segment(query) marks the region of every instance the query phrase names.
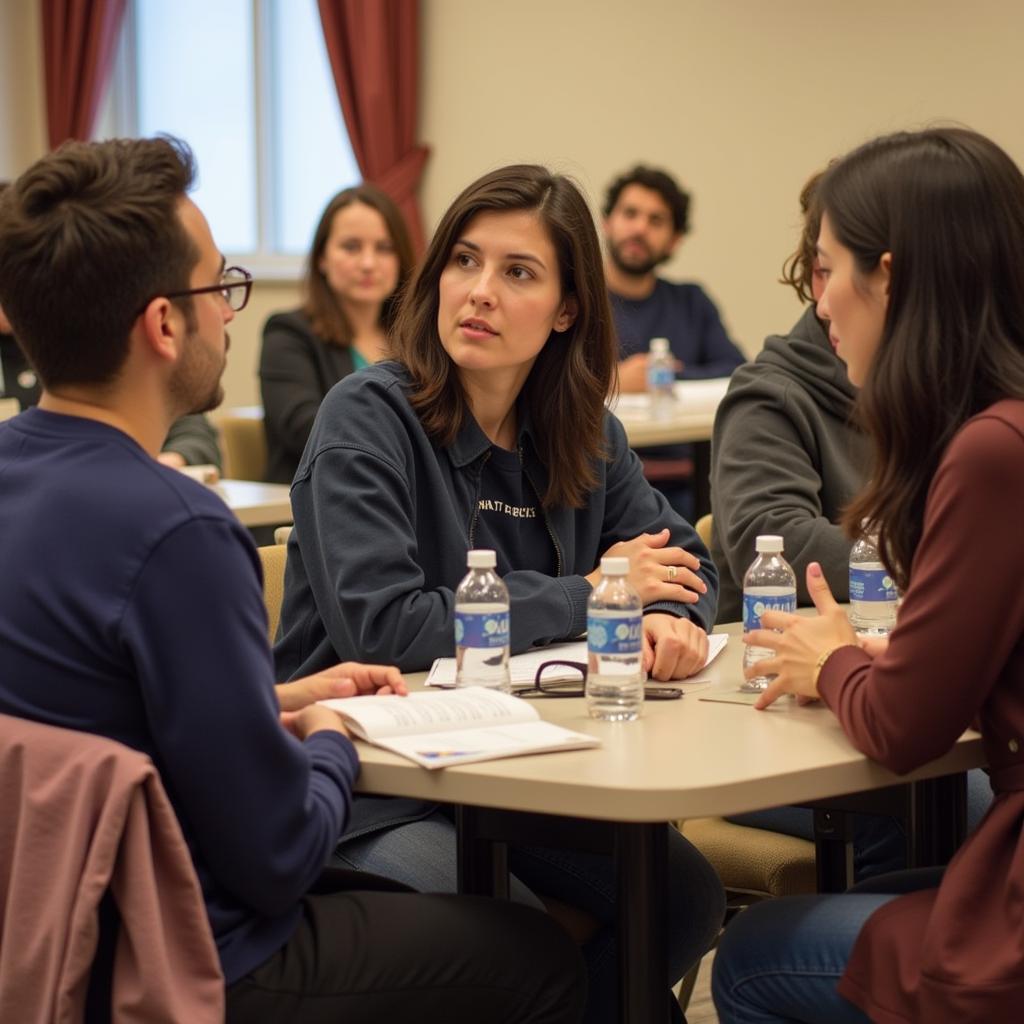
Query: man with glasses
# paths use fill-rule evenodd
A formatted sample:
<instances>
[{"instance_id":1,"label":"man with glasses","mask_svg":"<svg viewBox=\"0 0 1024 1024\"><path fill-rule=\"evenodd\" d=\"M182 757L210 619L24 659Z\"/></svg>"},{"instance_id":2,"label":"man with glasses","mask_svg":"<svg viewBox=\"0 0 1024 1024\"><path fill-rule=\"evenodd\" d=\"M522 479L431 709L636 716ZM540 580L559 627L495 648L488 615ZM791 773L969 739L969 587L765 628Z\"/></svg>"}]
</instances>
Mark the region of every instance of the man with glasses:
<instances>
[{"instance_id":1,"label":"man with glasses","mask_svg":"<svg viewBox=\"0 0 1024 1024\"><path fill-rule=\"evenodd\" d=\"M108 736L152 757L175 809L201 885L227 988L227 1018L232 1021L508 1020L576 1021L582 1005L582 961L566 935L545 916L529 908L481 899L396 892L397 885L353 872L323 878L321 870L345 825L359 759L338 715L314 700L376 690L405 692L396 669L347 663L274 692L257 554L246 532L213 492L155 461L162 441L174 419L216 407L229 343L226 327L247 302L252 280L240 268L226 268L201 211L185 196L194 176L191 153L172 139L70 143L40 160L0 197L0 301L44 386L39 404L0 426L0 713Z\"/></svg>"}]
</instances>

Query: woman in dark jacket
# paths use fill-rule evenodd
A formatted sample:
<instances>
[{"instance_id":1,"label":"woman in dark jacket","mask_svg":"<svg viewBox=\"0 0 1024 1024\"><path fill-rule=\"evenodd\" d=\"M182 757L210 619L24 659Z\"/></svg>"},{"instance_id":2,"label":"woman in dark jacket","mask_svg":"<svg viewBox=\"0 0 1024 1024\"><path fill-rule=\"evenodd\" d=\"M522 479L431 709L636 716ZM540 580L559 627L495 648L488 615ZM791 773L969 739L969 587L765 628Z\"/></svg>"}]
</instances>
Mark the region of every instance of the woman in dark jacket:
<instances>
[{"instance_id":1,"label":"woman in dark jacket","mask_svg":"<svg viewBox=\"0 0 1024 1024\"><path fill-rule=\"evenodd\" d=\"M353 371L381 360L386 351L386 334L393 318L400 289L413 269L413 251L408 231L400 211L386 193L366 183L340 192L328 202L315 232L305 275L303 304L299 309L271 316L264 327L259 371L268 451L267 480L289 484L293 477L321 401L333 385Z\"/></svg>"},{"instance_id":2,"label":"woman in dark jacket","mask_svg":"<svg viewBox=\"0 0 1024 1024\"><path fill-rule=\"evenodd\" d=\"M397 362L379 364L338 384L321 406L292 488L295 525L289 544L281 636L275 654L280 675L353 649L413 671L454 650L453 598L471 545L492 548L510 593L512 650L577 636L585 629L587 598L599 577L599 559L608 552L631 557L631 579L644 600L645 663L655 678L682 678L704 665L718 581L710 556L692 529L649 484L605 400L614 382L617 349L593 220L583 196L569 180L531 165L493 171L468 187L445 214L403 302L392 336ZM338 860L429 889L455 889L454 827L430 805L362 798L354 803L352 825L338 848ZM586 910L596 927L584 950L590 969L589 1023L610 1019L615 1010L614 931L617 912L611 858L514 847L510 852L517 898L533 902L537 894ZM668 825L672 936L666 954L674 980L702 955L718 930L723 910L722 888L710 865Z\"/></svg>"}]
</instances>

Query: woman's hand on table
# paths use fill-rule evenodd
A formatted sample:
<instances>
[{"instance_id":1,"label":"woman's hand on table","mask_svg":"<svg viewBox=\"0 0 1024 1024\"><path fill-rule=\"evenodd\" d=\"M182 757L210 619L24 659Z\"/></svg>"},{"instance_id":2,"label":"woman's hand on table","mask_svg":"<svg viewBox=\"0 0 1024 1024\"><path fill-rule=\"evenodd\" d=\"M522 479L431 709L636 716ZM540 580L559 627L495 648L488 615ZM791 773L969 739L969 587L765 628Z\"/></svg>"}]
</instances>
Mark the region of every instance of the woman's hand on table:
<instances>
[{"instance_id":1,"label":"woman's hand on table","mask_svg":"<svg viewBox=\"0 0 1024 1024\"><path fill-rule=\"evenodd\" d=\"M642 534L628 541L621 541L614 544L604 553L604 557L626 557L630 563L629 581L639 595L644 606L659 601L694 603L707 591L707 583L697 574L701 563L696 556L677 546L667 546L671 532L666 528L654 534ZM601 580L599 567L586 577L595 587Z\"/></svg>"},{"instance_id":2,"label":"woman's hand on table","mask_svg":"<svg viewBox=\"0 0 1024 1024\"><path fill-rule=\"evenodd\" d=\"M795 694L800 700L818 699L817 674L821 657L842 646L858 644L858 639L843 610L835 601L818 563L810 563L806 573L807 586L819 616L810 617L775 611L765 612L761 619L764 628L750 631L742 637L746 645L773 650L773 656L745 670L746 677L767 675L775 677L756 702L757 709L765 709L783 694Z\"/></svg>"},{"instance_id":3,"label":"woman's hand on table","mask_svg":"<svg viewBox=\"0 0 1024 1024\"><path fill-rule=\"evenodd\" d=\"M690 619L677 617L664 612L653 612L643 616L643 663L648 676L660 681L686 678L701 670L706 662L709 643L707 633Z\"/></svg>"}]
</instances>

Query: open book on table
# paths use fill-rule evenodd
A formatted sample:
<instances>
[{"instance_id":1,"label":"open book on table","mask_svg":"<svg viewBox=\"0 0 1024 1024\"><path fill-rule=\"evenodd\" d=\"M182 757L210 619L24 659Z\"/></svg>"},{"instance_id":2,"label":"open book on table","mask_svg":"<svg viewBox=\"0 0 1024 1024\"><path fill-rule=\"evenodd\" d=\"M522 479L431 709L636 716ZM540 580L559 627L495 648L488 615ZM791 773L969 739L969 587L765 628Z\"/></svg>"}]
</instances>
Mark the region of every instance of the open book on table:
<instances>
[{"instance_id":1,"label":"open book on table","mask_svg":"<svg viewBox=\"0 0 1024 1024\"><path fill-rule=\"evenodd\" d=\"M497 691L476 686L454 691L415 692L405 697L390 695L332 699L321 702L341 714L354 736L408 758L429 769L504 757L599 746L599 738L565 729L541 719L531 702Z\"/></svg>"}]
</instances>

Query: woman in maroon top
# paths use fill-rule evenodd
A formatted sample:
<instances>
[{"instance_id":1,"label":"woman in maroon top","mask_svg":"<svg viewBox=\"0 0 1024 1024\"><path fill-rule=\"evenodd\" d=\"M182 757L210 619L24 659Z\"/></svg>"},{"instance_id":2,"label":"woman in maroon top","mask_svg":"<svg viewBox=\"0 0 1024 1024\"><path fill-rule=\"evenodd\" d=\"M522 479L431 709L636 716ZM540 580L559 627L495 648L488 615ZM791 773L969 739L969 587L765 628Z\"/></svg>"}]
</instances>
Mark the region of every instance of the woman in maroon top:
<instances>
[{"instance_id":1,"label":"woman in maroon top","mask_svg":"<svg viewBox=\"0 0 1024 1024\"><path fill-rule=\"evenodd\" d=\"M938 129L881 138L856 150L828 172L820 188L824 213L817 252L829 280L818 307L860 393L857 412L874 445L870 483L844 514L851 535L862 521L879 536L883 560L906 595L888 645L863 649L815 563L808 568L808 585L820 616L765 615L765 625L782 631L753 631L746 640L777 652L756 668L778 674L758 704L764 708L784 694L826 702L858 749L896 771L905 773L945 752L972 723L982 730L995 796L990 810L944 872L905 873L888 885L879 879L842 896L800 897L757 906L741 915L726 933L715 965L715 1000L722 1022L768 1022L1017 1022L1024 1009L1024 529L1024 176L1004 152L984 137L964 129Z\"/></svg>"}]
</instances>

